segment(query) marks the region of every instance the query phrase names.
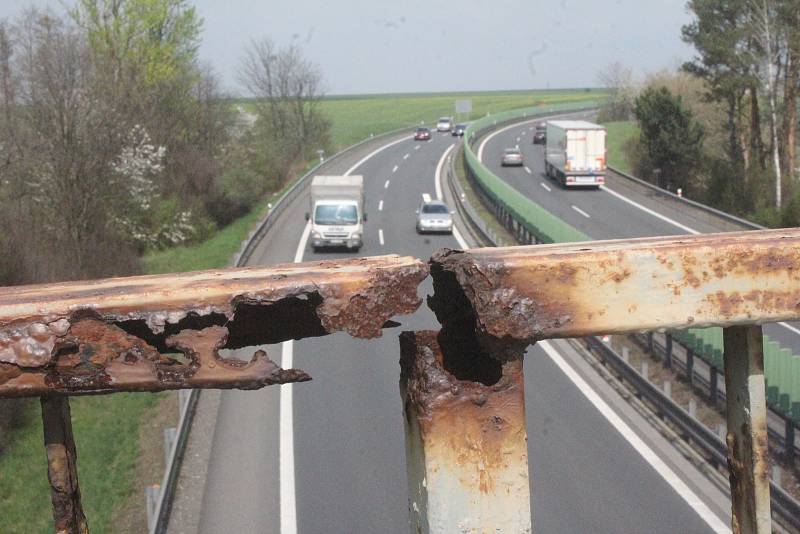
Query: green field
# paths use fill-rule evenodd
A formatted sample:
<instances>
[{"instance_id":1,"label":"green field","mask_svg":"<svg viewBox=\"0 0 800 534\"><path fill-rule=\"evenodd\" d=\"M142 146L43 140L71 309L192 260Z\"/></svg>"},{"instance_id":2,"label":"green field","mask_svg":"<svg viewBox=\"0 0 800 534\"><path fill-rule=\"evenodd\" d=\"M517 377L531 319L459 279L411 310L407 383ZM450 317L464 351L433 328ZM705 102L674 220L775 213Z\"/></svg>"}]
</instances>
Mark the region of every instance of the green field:
<instances>
[{"instance_id":1,"label":"green field","mask_svg":"<svg viewBox=\"0 0 800 534\"><path fill-rule=\"evenodd\" d=\"M573 89L568 90L497 91L453 93L386 94L368 95L328 96L322 102L322 109L332 124L331 136L334 147L337 151L375 134L417 124L423 121L430 126L441 116L452 116L461 122L493 113L537 105L594 100L604 97L605 91L598 89ZM472 101L473 112L469 116L455 116L455 102L459 99L468 99ZM247 108L248 100L236 101Z\"/></svg>"},{"instance_id":2,"label":"green field","mask_svg":"<svg viewBox=\"0 0 800 534\"><path fill-rule=\"evenodd\" d=\"M449 94L399 95L359 96L355 97L334 97L326 99L323 103L323 110L332 122L332 140L335 148L339 150L369 136L409 125L419 124L422 120L430 126L441 116L455 116L455 99L471 99L473 110L470 117L462 116L455 118L461 121L483 116L487 113L493 113L542 104L577 102L596 99L603 94L597 90L588 91L583 90L558 91L506 92L493 92Z\"/></svg>"},{"instance_id":3,"label":"green field","mask_svg":"<svg viewBox=\"0 0 800 534\"><path fill-rule=\"evenodd\" d=\"M605 124L608 134L607 141L608 161L608 165L627 173L632 171L630 163L624 149L625 143L639 135L639 129L637 124L633 122L611 122Z\"/></svg>"},{"instance_id":4,"label":"green field","mask_svg":"<svg viewBox=\"0 0 800 534\"><path fill-rule=\"evenodd\" d=\"M72 403L78 454L79 476L91 532L118 532L114 520L121 509L144 514L144 496L135 492L136 460L139 455L139 434L142 422L153 415L160 395L119 394L110 396L75 398ZM442 115L454 116L454 100L461 98L472 98L474 117L526 106L592 100L603 95L600 91L556 91L463 93L459 94L372 95L328 97L322 104L332 123L333 143L338 150L375 134L424 121L429 124ZM11 433L9 447L0 457L0 533L51 532L52 525L38 401L32 401L26 411L26 423ZM148 273L176 272L225 267L264 212L268 198L249 214L235 221L204 242L149 254L142 259Z\"/></svg>"}]
</instances>

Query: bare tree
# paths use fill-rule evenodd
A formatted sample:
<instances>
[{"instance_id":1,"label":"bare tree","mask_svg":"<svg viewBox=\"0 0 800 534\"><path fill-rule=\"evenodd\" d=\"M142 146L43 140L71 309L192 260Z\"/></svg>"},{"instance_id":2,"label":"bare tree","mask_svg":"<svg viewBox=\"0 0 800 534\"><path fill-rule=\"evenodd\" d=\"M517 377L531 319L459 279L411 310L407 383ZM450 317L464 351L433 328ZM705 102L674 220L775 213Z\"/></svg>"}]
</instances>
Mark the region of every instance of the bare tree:
<instances>
[{"instance_id":1,"label":"bare tree","mask_svg":"<svg viewBox=\"0 0 800 534\"><path fill-rule=\"evenodd\" d=\"M609 120L631 120L633 116L633 110L637 93L635 78L632 69L619 62L612 62L597 74L598 82L609 90L610 98L604 109L604 119Z\"/></svg>"},{"instance_id":2,"label":"bare tree","mask_svg":"<svg viewBox=\"0 0 800 534\"><path fill-rule=\"evenodd\" d=\"M259 119L272 148L277 148L275 162L284 176L299 158L307 156L309 150L324 147L327 143L329 126L321 112L319 104L324 94L322 76L317 66L304 57L302 50L295 44L278 48L269 38L258 41L252 41L241 62L238 79L255 99Z\"/></svg>"}]
</instances>

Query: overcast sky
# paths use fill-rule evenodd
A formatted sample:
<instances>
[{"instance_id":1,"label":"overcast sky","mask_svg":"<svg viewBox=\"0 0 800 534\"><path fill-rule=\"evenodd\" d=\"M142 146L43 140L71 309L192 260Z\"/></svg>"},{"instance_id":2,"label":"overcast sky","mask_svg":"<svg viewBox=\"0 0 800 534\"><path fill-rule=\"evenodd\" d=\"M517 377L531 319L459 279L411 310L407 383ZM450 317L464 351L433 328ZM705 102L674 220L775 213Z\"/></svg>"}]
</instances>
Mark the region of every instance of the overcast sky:
<instances>
[{"instance_id":1,"label":"overcast sky","mask_svg":"<svg viewBox=\"0 0 800 534\"><path fill-rule=\"evenodd\" d=\"M281 45L295 41L303 44L308 56L320 65L330 94L482 90L577 87L597 85L597 71L610 62L619 60L641 73L675 66L690 58L693 52L680 39L680 27L690 20L682 0L309 0L196 0L194 4L205 21L201 57L212 65L232 93L240 91L235 77L240 56L250 40L268 36ZM27 5L49 5L61 10L59 0L0 0L0 18L14 17Z\"/></svg>"}]
</instances>

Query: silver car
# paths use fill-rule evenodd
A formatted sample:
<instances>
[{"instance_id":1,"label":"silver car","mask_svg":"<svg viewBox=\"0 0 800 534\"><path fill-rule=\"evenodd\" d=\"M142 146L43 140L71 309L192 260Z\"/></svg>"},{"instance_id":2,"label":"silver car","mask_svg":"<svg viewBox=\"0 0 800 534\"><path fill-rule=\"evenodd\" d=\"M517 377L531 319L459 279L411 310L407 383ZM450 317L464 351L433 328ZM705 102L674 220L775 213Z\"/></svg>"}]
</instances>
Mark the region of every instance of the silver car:
<instances>
[{"instance_id":1,"label":"silver car","mask_svg":"<svg viewBox=\"0 0 800 534\"><path fill-rule=\"evenodd\" d=\"M501 166L523 166L523 160L521 152L518 148L509 148L504 150L501 159Z\"/></svg>"},{"instance_id":2,"label":"silver car","mask_svg":"<svg viewBox=\"0 0 800 534\"><path fill-rule=\"evenodd\" d=\"M442 132L449 132L453 129L454 125L452 118L448 117L440 117L437 123L437 131Z\"/></svg>"},{"instance_id":3,"label":"silver car","mask_svg":"<svg viewBox=\"0 0 800 534\"><path fill-rule=\"evenodd\" d=\"M452 213L444 202L436 200L424 202L417 211L416 229L417 233L452 233L453 225Z\"/></svg>"}]
</instances>

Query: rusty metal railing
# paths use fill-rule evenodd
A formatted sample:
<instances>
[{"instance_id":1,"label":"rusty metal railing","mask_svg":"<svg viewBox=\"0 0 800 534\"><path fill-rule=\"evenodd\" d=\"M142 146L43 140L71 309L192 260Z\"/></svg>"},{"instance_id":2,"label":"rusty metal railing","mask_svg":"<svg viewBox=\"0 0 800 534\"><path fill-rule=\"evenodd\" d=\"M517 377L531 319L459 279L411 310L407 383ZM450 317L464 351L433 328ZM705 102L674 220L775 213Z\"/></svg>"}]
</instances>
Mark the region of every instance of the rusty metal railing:
<instances>
[{"instance_id":1,"label":"rusty metal railing","mask_svg":"<svg viewBox=\"0 0 800 534\"><path fill-rule=\"evenodd\" d=\"M442 326L440 331L411 332L401 335L401 387L406 415L406 438L412 523L422 531L482 531L487 528L520 533L531 529L521 360L527 346L543 339L718 325L725 330L725 372L728 409L727 455L733 499L733 531L770 532L766 413L760 323L800 318L800 229L742 233L438 252L429 263L435 293L427 300ZM364 338L376 337L395 315L411 313L420 303L416 288L429 272L425 264L411 257L386 256L370 258L35 286L0 288L0 397L41 396L56 529L63 532L84 532L88 529L81 507L68 403L68 395L192 388L259 388L267 385L311 379L303 370L278 368L261 350L247 363L220 357L219 349L261 345L341 331Z\"/></svg>"}]
</instances>

